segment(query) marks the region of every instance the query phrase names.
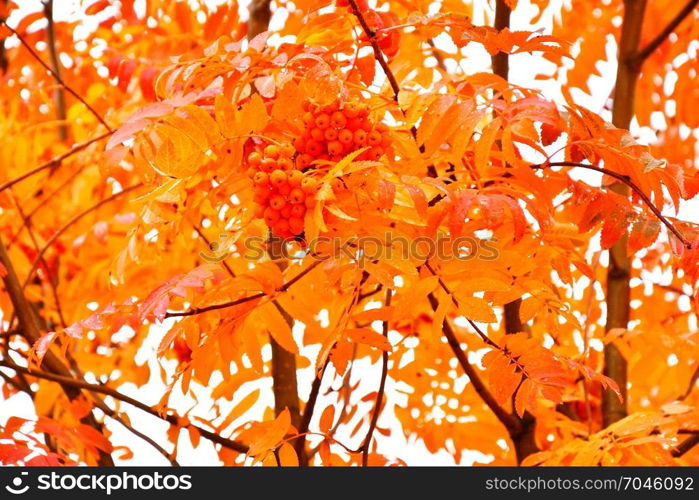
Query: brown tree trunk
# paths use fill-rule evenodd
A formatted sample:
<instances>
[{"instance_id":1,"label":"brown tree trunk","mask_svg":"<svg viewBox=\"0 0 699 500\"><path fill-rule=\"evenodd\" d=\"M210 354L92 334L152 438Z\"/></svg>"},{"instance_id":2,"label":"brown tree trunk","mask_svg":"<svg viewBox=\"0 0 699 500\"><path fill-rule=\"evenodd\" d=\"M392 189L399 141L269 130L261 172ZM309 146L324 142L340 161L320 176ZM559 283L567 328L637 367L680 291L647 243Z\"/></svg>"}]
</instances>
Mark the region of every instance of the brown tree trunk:
<instances>
[{"instance_id":1,"label":"brown tree trunk","mask_svg":"<svg viewBox=\"0 0 699 500\"><path fill-rule=\"evenodd\" d=\"M55 26L53 15L53 0L45 0L43 4L44 12L48 23L46 31L47 33L47 45L50 57L51 67L56 75L61 79L61 68L56 45ZM68 136L68 128L66 122L66 111L65 92L63 86L57 82L57 87L54 93L54 97L56 105L56 117L59 122L58 129L59 139L64 142Z\"/></svg>"},{"instance_id":2,"label":"brown tree trunk","mask_svg":"<svg viewBox=\"0 0 699 500\"><path fill-rule=\"evenodd\" d=\"M521 427L520 431L511 436L515 450L517 461L519 464L529 455L539 451L535 438L536 420L529 412L525 412L524 416L518 419ZM521 297L504 305L504 326L507 334L515 334L523 331L524 327L520 318ZM499 31L510 27L511 9L505 0L496 0L494 27ZM492 65L494 73L507 81L509 77L509 54L500 52L492 56Z\"/></svg>"},{"instance_id":3,"label":"brown tree trunk","mask_svg":"<svg viewBox=\"0 0 699 500\"><path fill-rule=\"evenodd\" d=\"M647 0L624 0L624 15L618 57L618 67L613 101L612 120L615 127L628 128L634 115L635 97L635 88L639 73L639 69L635 56L639 48L642 24ZM631 267L627 249L628 235L624 234L612 247L609 252L609 263L607 272L606 303L607 308L606 331L616 328L627 328L630 314L630 271ZM616 381L619 386L623 399L621 401L614 392L608 389L604 391L602 404L603 422L605 427L627 416L627 362L617 347L612 343L604 347L604 374ZM629 190L624 183L615 183L610 187L614 192L628 196Z\"/></svg>"}]
</instances>

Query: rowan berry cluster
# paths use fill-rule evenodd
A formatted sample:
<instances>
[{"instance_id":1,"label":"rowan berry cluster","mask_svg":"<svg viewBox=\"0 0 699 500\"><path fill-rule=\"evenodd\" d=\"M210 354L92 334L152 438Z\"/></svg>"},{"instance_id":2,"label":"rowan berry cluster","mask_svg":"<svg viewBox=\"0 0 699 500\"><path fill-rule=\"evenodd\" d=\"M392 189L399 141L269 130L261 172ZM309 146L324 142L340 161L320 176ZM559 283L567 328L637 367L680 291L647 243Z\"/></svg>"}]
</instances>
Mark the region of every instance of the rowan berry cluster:
<instances>
[{"instance_id":1,"label":"rowan berry cluster","mask_svg":"<svg viewBox=\"0 0 699 500\"><path fill-rule=\"evenodd\" d=\"M280 146L269 144L260 151L253 151L247 156L248 174L255 186L254 200L256 204L256 217L264 219L266 223L277 236L284 238L300 235L304 230L304 217L308 208L314 206L315 202L316 180L306 175L295 167L293 159L296 150L290 144Z\"/></svg>"},{"instance_id":2,"label":"rowan berry cluster","mask_svg":"<svg viewBox=\"0 0 699 500\"><path fill-rule=\"evenodd\" d=\"M379 160L391 142L388 133L388 127L381 123L374 123L370 117L366 104L356 101L342 102L338 100L329 105L321 107L309 102L304 103L305 113L303 117L305 128L303 134L294 141L294 146L297 152L296 163L297 168L304 170L315 160L337 161L351 152L364 147L370 148L359 156L358 160Z\"/></svg>"}]
</instances>

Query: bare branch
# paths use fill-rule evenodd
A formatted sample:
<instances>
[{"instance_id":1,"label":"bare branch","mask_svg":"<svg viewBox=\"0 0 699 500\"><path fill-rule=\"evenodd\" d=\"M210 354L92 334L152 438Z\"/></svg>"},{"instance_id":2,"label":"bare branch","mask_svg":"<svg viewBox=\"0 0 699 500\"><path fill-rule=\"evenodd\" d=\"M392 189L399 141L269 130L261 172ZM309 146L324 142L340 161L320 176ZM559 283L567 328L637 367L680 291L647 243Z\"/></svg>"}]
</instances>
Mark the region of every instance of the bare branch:
<instances>
[{"instance_id":1,"label":"bare branch","mask_svg":"<svg viewBox=\"0 0 699 500\"><path fill-rule=\"evenodd\" d=\"M54 78L54 79L87 108L109 132L113 132L112 129L101 116L89 103L74 90L64 82L60 75L55 72L36 52L16 30L3 21L2 23L18 38L20 42L30 53Z\"/></svg>"},{"instance_id":2,"label":"bare branch","mask_svg":"<svg viewBox=\"0 0 699 500\"><path fill-rule=\"evenodd\" d=\"M1 192L30 177L42 171L59 165L66 159L80 151L95 143L112 135L114 131L110 131L73 147L72 149L45 163L25 173L14 179L9 181L4 184L0 185L0 192Z\"/></svg>"},{"instance_id":3,"label":"bare branch","mask_svg":"<svg viewBox=\"0 0 699 500\"><path fill-rule=\"evenodd\" d=\"M699 4L699 0L689 0L687 3L661 32L633 57L633 61L638 65L643 63L669 36L694 9Z\"/></svg>"}]
</instances>

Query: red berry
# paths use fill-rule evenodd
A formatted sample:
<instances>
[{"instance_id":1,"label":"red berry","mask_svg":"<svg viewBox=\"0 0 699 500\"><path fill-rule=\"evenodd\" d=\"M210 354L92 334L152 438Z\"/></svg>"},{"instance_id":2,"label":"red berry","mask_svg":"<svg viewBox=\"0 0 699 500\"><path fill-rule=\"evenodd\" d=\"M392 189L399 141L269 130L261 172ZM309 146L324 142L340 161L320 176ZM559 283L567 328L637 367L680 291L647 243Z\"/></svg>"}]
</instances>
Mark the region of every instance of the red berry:
<instances>
[{"instance_id":1,"label":"red berry","mask_svg":"<svg viewBox=\"0 0 699 500\"><path fill-rule=\"evenodd\" d=\"M289 193L289 200L292 204L296 204L303 203L305 200L306 196L302 189L296 188Z\"/></svg>"},{"instance_id":2,"label":"red berry","mask_svg":"<svg viewBox=\"0 0 699 500\"><path fill-rule=\"evenodd\" d=\"M331 114L330 122L331 126L338 129L341 129L345 127L347 123L347 119L342 112L337 111Z\"/></svg>"},{"instance_id":3,"label":"red berry","mask_svg":"<svg viewBox=\"0 0 699 500\"><path fill-rule=\"evenodd\" d=\"M286 202L286 201L283 196L279 195L276 195L271 198L269 202L270 207L275 210L280 210L285 206Z\"/></svg>"},{"instance_id":4,"label":"red berry","mask_svg":"<svg viewBox=\"0 0 699 500\"><path fill-rule=\"evenodd\" d=\"M263 186L268 184L269 180L269 176L264 172L258 171L254 176L253 180L256 185Z\"/></svg>"},{"instance_id":5,"label":"red berry","mask_svg":"<svg viewBox=\"0 0 699 500\"><path fill-rule=\"evenodd\" d=\"M342 129L338 134L338 139L340 143L345 144L349 144L353 142L354 135L353 135L352 131L351 131L347 129Z\"/></svg>"},{"instance_id":6,"label":"red berry","mask_svg":"<svg viewBox=\"0 0 699 500\"><path fill-rule=\"evenodd\" d=\"M330 123L330 118L327 113L321 113L315 117L315 126L321 129L324 129L328 127Z\"/></svg>"},{"instance_id":7,"label":"red berry","mask_svg":"<svg viewBox=\"0 0 699 500\"><path fill-rule=\"evenodd\" d=\"M270 207L268 207L264 212L264 219L268 226L270 226L280 219L280 212Z\"/></svg>"},{"instance_id":8,"label":"red berry","mask_svg":"<svg viewBox=\"0 0 699 500\"><path fill-rule=\"evenodd\" d=\"M248 155L248 163L252 166L259 166L262 160L262 157L259 152L253 152Z\"/></svg>"},{"instance_id":9,"label":"red berry","mask_svg":"<svg viewBox=\"0 0 699 500\"><path fill-rule=\"evenodd\" d=\"M306 208L304 204L293 204L295 205L291 205L291 215L292 217L303 218L306 212Z\"/></svg>"},{"instance_id":10,"label":"red berry","mask_svg":"<svg viewBox=\"0 0 699 500\"><path fill-rule=\"evenodd\" d=\"M302 173L300 171L296 170L292 170L287 174L288 180L289 185L296 187L300 186L302 182L304 177Z\"/></svg>"},{"instance_id":11,"label":"red berry","mask_svg":"<svg viewBox=\"0 0 699 500\"><path fill-rule=\"evenodd\" d=\"M354 132L353 136L353 140L357 145L361 145L365 144L367 137L367 133L363 129L359 129Z\"/></svg>"},{"instance_id":12,"label":"red berry","mask_svg":"<svg viewBox=\"0 0 699 500\"><path fill-rule=\"evenodd\" d=\"M306 146L306 150L308 154L316 156L321 154L323 150L323 146L320 142L315 140L310 140L312 141L308 141Z\"/></svg>"},{"instance_id":13,"label":"red berry","mask_svg":"<svg viewBox=\"0 0 699 500\"><path fill-rule=\"evenodd\" d=\"M367 143L372 146L376 146L380 145L382 141L382 137L381 133L375 130L373 130L367 134Z\"/></svg>"},{"instance_id":14,"label":"red berry","mask_svg":"<svg viewBox=\"0 0 699 500\"><path fill-rule=\"evenodd\" d=\"M273 186L278 187L286 183L287 181L287 176L285 172L279 169L272 171L269 177L269 181Z\"/></svg>"},{"instance_id":15,"label":"red berry","mask_svg":"<svg viewBox=\"0 0 699 500\"><path fill-rule=\"evenodd\" d=\"M288 226L291 233L295 235L302 233L304 229L304 221L300 218L293 217L288 220Z\"/></svg>"},{"instance_id":16,"label":"red berry","mask_svg":"<svg viewBox=\"0 0 699 500\"><path fill-rule=\"evenodd\" d=\"M335 156L342 154L343 150L343 146L341 142L337 141L333 141L327 144L327 149L329 154Z\"/></svg>"}]
</instances>

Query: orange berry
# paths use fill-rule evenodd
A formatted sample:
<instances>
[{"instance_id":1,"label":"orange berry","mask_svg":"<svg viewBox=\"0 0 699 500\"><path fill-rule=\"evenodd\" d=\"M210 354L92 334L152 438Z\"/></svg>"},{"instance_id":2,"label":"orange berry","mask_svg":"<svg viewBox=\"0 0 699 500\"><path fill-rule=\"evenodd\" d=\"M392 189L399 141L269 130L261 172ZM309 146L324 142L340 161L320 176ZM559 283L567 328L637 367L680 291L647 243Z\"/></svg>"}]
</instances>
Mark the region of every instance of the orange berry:
<instances>
[{"instance_id":1,"label":"orange berry","mask_svg":"<svg viewBox=\"0 0 699 500\"><path fill-rule=\"evenodd\" d=\"M297 168L302 169L300 170L307 168L311 163L313 159L312 156L306 153L302 153L304 154L299 155L296 160L296 164Z\"/></svg>"},{"instance_id":2,"label":"orange berry","mask_svg":"<svg viewBox=\"0 0 699 500\"><path fill-rule=\"evenodd\" d=\"M258 152L253 152L249 154L247 158L248 162L251 166L256 166L260 165L262 159L262 155Z\"/></svg>"},{"instance_id":3,"label":"orange berry","mask_svg":"<svg viewBox=\"0 0 699 500\"><path fill-rule=\"evenodd\" d=\"M290 185L294 187L299 187L304 179L304 175L298 170L292 170L287 174L289 186Z\"/></svg>"},{"instance_id":4,"label":"orange berry","mask_svg":"<svg viewBox=\"0 0 699 500\"><path fill-rule=\"evenodd\" d=\"M342 112L337 111L331 114L330 122L331 126L338 129L341 129L345 127L347 123L347 119Z\"/></svg>"},{"instance_id":5,"label":"orange berry","mask_svg":"<svg viewBox=\"0 0 699 500\"><path fill-rule=\"evenodd\" d=\"M292 234L295 235L302 233L304 229L304 222L302 218L291 217L288 222L289 229Z\"/></svg>"},{"instance_id":6,"label":"orange berry","mask_svg":"<svg viewBox=\"0 0 699 500\"><path fill-rule=\"evenodd\" d=\"M379 147L374 147L367 151L367 152L369 159L374 161L378 161L384 153L383 149Z\"/></svg>"},{"instance_id":7,"label":"orange berry","mask_svg":"<svg viewBox=\"0 0 699 500\"><path fill-rule=\"evenodd\" d=\"M253 180L256 185L262 186L266 185L269 181L269 177L267 173L260 171L259 171L254 175Z\"/></svg>"},{"instance_id":8,"label":"orange berry","mask_svg":"<svg viewBox=\"0 0 699 500\"><path fill-rule=\"evenodd\" d=\"M317 184L316 180L310 177L307 177L303 179L301 186L302 190L306 193L311 193L315 191L317 186Z\"/></svg>"},{"instance_id":9,"label":"orange berry","mask_svg":"<svg viewBox=\"0 0 699 500\"><path fill-rule=\"evenodd\" d=\"M255 168L251 167L246 170L246 173L249 178L254 178L254 175L259 171Z\"/></svg>"},{"instance_id":10,"label":"orange berry","mask_svg":"<svg viewBox=\"0 0 699 500\"><path fill-rule=\"evenodd\" d=\"M323 150L323 146L320 142L315 140L312 140L307 142L306 146L306 150L308 154L315 156L317 156L321 154Z\"/></svg>"},{"instance_id":11,"label":"orange berry","mask_svg":"<svg viewBox=\"0 0 699 500\"><path fill-rule=\"evenodd\" d=\"M361 118L366 118L368 115L368 106L364 103L358 103L357 108L358 112L358 116Z\"/></svg>"},{"instance_id":12,"label":"orange berry","mask_svg":"<svg viewBox=\"0 0 699 500\"><path fill-rule=\"evenodd\" d=\"M289 200L292 204L296 204L303 203L305 200L306 196L302 189L296 188L289 193Z\"/></svg>"},{"instance_id":13,"label":"orange berry","mask_svg":"<svg viewBox=\"0 0 699 500\"><path fill-rule=\"evenodd\" d=\"M269 207L265 209L264 214L264 218L266 223L270 226L280 219L280 212L270 207Z\"/></svg>"},{"instance_id":14,"label":"orange berry","mask_svg":"<svg viewBox=\"0 0 699 500\"><path fill-rule=\"evenodd\" d=\"M318 141L322 141L324 138L324 131L319 128L315 128L310 131L310 135L313 140Z\"/></svg>"},{"instance_id":15,"label":"orange berry","mask_svg":"<svg viewBox=\"0 0 699 500\"><path fill-rule=\"evenodd\" d=\"M343 114L349 119L356 118L359 114L357 103L353 102L349 102L347 103L346 103L343 109Z\"/></svg>"},{"instance_id":16,"label":"orange berry","mask_svg":"<svg viewBox=\"0 0 699 500\"><path fill-rule=\"evenodd\" d=\"M346 128L347 128L352 131L356 130L361 129L362 124L362 120L356 117L351 119L347 120Z\"/></svg>"},{"instance_id":17,"label":"orange berry","mask_svg":"<svg viewBox=\"0 0 699 500\"><path fill-rule=\"evenodd\" d=\"M269 179L270 182L273 186L278 187L286 183L287 181L287 175L283 170L277 169L270 174Z\"/></svg>"},{"instance_id":18,"label":"orange berry","mask_svg":"<svg viewBox=\"0 0 699 500\"><path fill-rule=\"evenodd\" d=\"M271 145L267 145L264 149L264 154L266 157L270 157L276 159L279 157L279 150L278 146L270 144Z\"/></svg>"},{"instance_id":19,"label":"orange berry","mask_svg":"<svg viewBox=\"0 0 699 500\"><path fill-rule=\"evenodd\" d=\"M362 129L363 129L367 132L369 132L373 129L373 125L370 120L366 119L363 119L362 122Z\"/></svg>"},{"instance_id":20,"label":"orange berry","mask_svg":"<svg viewBox=\"0 0 699 500\"><path fill-rule=\"evenodd\" d=\"M309 128L313 127L314 123L314 118L312 113L310 112L306 112L303 116L303 121L307 128Z\"/></svg>"},{"instance_id":21,"label":"orange berry","mask_svg":"<svg viewBox=\"0 0 699 500\"><path fill-rule=\"evenodd\" d=\"M349 144L353 142L353 136L354 138L352 131L351 131L347 129L342 129L338 134L338 139L340 143L345 144Z\"/></svg>"},{"instance_id":22,"label":"orange berry","mask_svg":"<svg viewBox=\"0 0 699 500\"><path fill-rule=\"evenodd\" d=\"M272 227L273 232L279 236L284 237L290 236L289 229L289 222L285 219L279 219Z\"/></svg>"},{"instance_id":23,"label":"orange berry","mask_svg":"<svg viewBox=\"0 0 699 500\"><path fill-rule=\"evenodd\" d=\"M310 196L306 198L305 203L306 208L308 208L309 209L314 207L316 203L316 201L314 197L312 196Z\"/></svg>"},{"instance_id":24,"label":"orange berry","mask_svg":"<svg viewBox=\"0 0 699 500\"><path fill-rule=\"evenodd\" d=\"M294 144L294 148L299 152L303 152L305 151L306 143L306 139L302 137L300 137L295 139Z\"/></svg>"},{"instance_id":25,"label":"orange berry","mask_svg":"<svg viewBox=\"0 0 699 500\"><path fill-rule=\"evenodd\" d=\"M291 159L287 157L282 157L277 160L277 164L280 169L285 171L289 171L293 169L293 163Z\"/></svg>"},{"instance_id":26,"label":"orange berry","mask_svg":"<svg viewBox=\"0 0 699 500\"><path fill-rule=\"evenodd\" d=\"M282 218L284 218L288 219L291 215L293 205L287 204L281 209L280 214Z\"/></svg>"},{"instance_id":27,"label":"orange berry","mask_svg":"<svg viewBox=\"0 0 699 500\"><path fill-rule=\"evenodd\" d=\"M295 205L291 205L291 216L294 217L298 218L302 218L304 217L306 212L306 208L304 204L293 204Z\"/></svg>"},{"instance_id":28,"label":"orange berry","mask_svg":"<svg viewBox=\"0 0 699 500\"><path fill-rule=\"evenodd\" d=\"M338 132L336 129L332 128L327 128L326 130L325 128L324 138L328 141L332 141L336 140L338 136Z\"/></svg>"},{"instance_id":29,"label":"orange berry","mask_svg":"<svg viewBox=\"0 0 699 500\"><path fill-rule=\"evenodd\" d=\"M261 169L266 172L272 172L276 167L276 160L275 160L271 158L263 158L261 162Z\"/></svg>"},{"instance_id":30,"label":"orange berry","mask_svg":"<svg viewBox=\"0 0 699 500\"><path fill-rule=\"evenodd\" d=\"M362 129L360 129L355 131L353 135L353 139L354 143L358 145L362 145L365 144L367 137L367 132Z\"/></svg>"},{"instance_id":31,"label":"orange berry","mask_svg":"<svg viewBox=\"0 0 699 500\"><path fill-rule=\"evenodd\" d=\"M327 149L329 154L334 156L342 154L343 150L343 147L341 142L337 141L333 141L327 144Z\"/></svg>"},{"instance_id":32,"label":"orange berry","mask_svg":"<svg viewBox=\"0 0 699 500\"><path fill-rule=\"evenodd\" d=\"M283 184L277 188L277 190L280 195L287 196L290 192L292 188L291 187L288 183Z\"/></svg>"},{"instance_id":33,"label":"orange berry","mask_svg":"<svg viewBox=\"0 0 699 500\"><path fill-rule=\"evenodd\" d=\"M285 198L283 196L279 195L275 195L270 199L269 204L270 207L275 210L280 210L285 206L286 202Z\"/></svg>"},{"instance_id":34,"label":"orange berry","mask_svg":"<svg viewBox=\"0 0 699 500\"><path fill-rule=\"evenodd\" d=\"M288 144L284 144L284 145L280 147L280 156L286 158L290 158L294 155L295 151L295 149L292 145Z\"/></svg>"},{"instance_id":35,"label":"orange berry","mask_svg":"<svg viewBox=\"0 0 699 500\"><path fill-rule=\"evenodd\" d=\"M261 205L255 205L254 212L254 216L257 218L264 218L264 214L266 209L265 206ZM292 216L293 214L293 209L292 211Z\"/></svg>"},{"instance_id":36,"label":"orange berry","mask_svg":"<svg viewBox=\"0 0 699 500\"><path fill-rule=\"evenodd\" d=\"M321 129L324 129L328 127L330 123L330 118L328 114L326 113L321 113L315 116L315 126Z\"/></svg>"},{"instance_id":37,"label":"orange berry","mask_svg":"<svg viewBox=\"0 0 699 500\"><path fill-rule=\"evenodd\" d=\"M372 146L377 146L381 144L382 140L382 134L376 130L373 130L367 134L367 143Z\"/></svg>"}]
</instances>

